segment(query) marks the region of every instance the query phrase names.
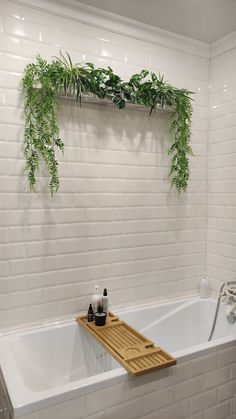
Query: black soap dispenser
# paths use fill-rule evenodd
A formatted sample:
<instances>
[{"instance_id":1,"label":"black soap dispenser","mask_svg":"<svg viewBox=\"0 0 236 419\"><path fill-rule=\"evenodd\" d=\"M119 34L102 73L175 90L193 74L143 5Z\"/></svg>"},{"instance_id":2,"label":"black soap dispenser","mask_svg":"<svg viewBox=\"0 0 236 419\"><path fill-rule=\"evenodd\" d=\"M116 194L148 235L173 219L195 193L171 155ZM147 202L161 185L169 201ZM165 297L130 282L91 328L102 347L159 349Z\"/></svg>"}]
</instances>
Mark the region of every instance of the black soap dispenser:
<instances>
[{"instance_id":1,"label":"black soap dispenser","mask_svg":"<svg viewBox=\"0 0 236 419\"><path fill-rule=\"evenodd\" d=\"M92 304L89 305L88 314L88 322L93 322L94 320L94 314L92 306Z\"/></svg>"}]
</instances>

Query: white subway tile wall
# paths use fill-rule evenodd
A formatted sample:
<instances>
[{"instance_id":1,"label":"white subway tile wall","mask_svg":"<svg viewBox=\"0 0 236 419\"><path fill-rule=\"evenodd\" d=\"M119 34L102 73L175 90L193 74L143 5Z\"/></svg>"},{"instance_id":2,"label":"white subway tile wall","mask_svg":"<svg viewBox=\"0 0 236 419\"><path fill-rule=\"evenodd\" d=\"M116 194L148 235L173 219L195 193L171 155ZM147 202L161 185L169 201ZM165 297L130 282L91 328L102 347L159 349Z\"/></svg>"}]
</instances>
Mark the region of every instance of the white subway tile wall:
<instances>
[{"instance_id":1,"label":"white subway tile wall","mask_svg":"<svg viewBox=\"0 0 236 419\"><path fill-rule=\"evenodd\" d=\"M211 280L213 290L218 293L222 281L231 280L235 278L236 266L235 251L236 235L236 225L235 206L236 202L235 191L236 169L235 156L236 150L235 145L236 141L236 76L235 72L236 64L236 48L231 48L230 39L235 41L236 37L235 33L228 39L222 40L222 48L218 51L217 44L213 50L213 56L211 62L210 89L209 103L210 107L209 114L208 179L209 184L208 197L208 233L207 264L208 276Z\"/></svg>"},{"instance_id":2,"label":"white subway tile wall","mask_svg":"<svg viewBox=\"0 0 236 419\"><path fill-rule=\"evenodd\" d=\"M95 283L108 288L112 305L124 305L191 294L198 292L200 278L205 274L207 152L209 59L199 56L130 37L41 11L6 0L1 0L0 17L0 160L0 327L7 327L31 321L71 314L85 310ZM191 158L191 180L188 192L180 197L171 188L168 178L169 160L166 153L170 144L169 118L135 111L122 111L100 106L84 105L81 110L75 103L62 100L59 115L61 134L65 144L64 155L58 153L60 179L60 191L52 200L47 191L48 178L43 177L44 171L40 171L38 194L29 193L24 169L23 146L23 102L19 87L25 65L33 60L38 53L47 59L59 54L59 48L68 51L74 61L91 61L100 66L111 65L124 79L146 67L152 71L164 73L169 82L196 91L193 116L192 141L195 158Z\"/></svg>"}]
</instances>

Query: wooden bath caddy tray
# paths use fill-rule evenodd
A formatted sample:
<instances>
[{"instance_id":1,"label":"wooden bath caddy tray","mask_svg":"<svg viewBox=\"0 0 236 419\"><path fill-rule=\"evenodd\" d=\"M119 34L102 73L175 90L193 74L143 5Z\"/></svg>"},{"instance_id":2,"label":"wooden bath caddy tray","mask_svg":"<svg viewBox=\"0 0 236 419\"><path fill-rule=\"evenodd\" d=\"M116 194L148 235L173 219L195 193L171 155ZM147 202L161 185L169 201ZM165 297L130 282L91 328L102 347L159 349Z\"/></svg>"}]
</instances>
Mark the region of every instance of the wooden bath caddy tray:
<instances>
[{"instance_id":1,"label":"wooden bath caddy tray","mask_svg":"<svg viewBox=\"0 0 236 419\"><path fill-rule=\"evenodd\" d=\"M76 321L92 334L105 349L130 373L134 375L139 375L159 369L171 366L176 364L176 359L174 358L160 347L156 347L153 342L148 339L126 323L110 312L105 326L96 326L94 322L87 322L87 316L80 316L76 318Z\"/></svg>"}]
</instances>

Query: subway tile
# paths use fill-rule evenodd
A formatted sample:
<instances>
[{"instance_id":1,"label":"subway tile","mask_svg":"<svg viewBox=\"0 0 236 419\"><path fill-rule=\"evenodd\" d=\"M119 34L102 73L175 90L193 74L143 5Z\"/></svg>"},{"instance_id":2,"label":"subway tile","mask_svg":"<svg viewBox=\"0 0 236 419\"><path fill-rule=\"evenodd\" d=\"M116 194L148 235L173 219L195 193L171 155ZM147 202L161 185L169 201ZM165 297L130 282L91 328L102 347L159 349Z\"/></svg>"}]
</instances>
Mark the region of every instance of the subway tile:
<instances>
[{"instance_id":1,"label":"subway tile","mask_svg":"<svg viewBox=\"0 0 236 419\"><path fill-rule=\"evenodd\" d=\"M11 303L11 307L15 308L28 306L29 305L34 305L38 304L42 302L42 291L40 290L30 290L32 291L27 290L27 291L16 292L11 293L10 298Z\"/></svg>"},{"instance_id":2,"label":"subway tile","mask_svg":"<svg viewBox=\"0 0 236 419\"><path fill-rule=\"evenodd\" d=\"M25 319L23 323L25 323L29 320L26 319L31 319L31 322L38 322L39 320L55 318L58 318L59 314L60 316L64 314L59 312L59 302L49 302L51 303L47 303L36 305L30 305L24 308L25 312L26 320Z\"/></svg>"},{"instance_id":3,"label":"subway tile","mask_svg":"<svg viewBox=\"0 0 236 419\"><path fill-rule=\"evenodd\" d=\"M6 16L3 19L3 29L4 33L15 36L20 37L25 37L30 39L33 40L39 41L39 28L34 24L33 24L21 19L13 18Z\"/></svg>"},{"instance_id":4,"label":"subway tile","mask_svg":"<svg viewBox=\"0 0 236 419\"><path fill-rule=\"evenodd\" d=\"M185 400L178 403L175 403L165 408L152 413L143 417L142 415L142 419L157 419L158 416L158 419L181 419L186 418L190 419L190 415L189 417L190 412L189 408L189 404L188 400Z\"/></svg>"},{"instance_id":5,"label":"subway tile","mask_svg":"<svg viewBox=\"0 0 236 419\"><path fill-rule=\"evenodd\" d=\"M198 412L204 409L206 409L210 407L215 405L216 401L216 389L212 389L214 390L209 390L203 393L199 394L195 396L190 399L191 411L193 414Z\"/></svg>"},{"instance_id":6,"label":"subway tile","mask_svg":"<svg viewBox=\"0 0 236 419\"><path fill-rule=\"evenodd\" d=\"M0 283L1 294L6 293L8 293L20 291L24 291L25 289L25 276L23 275L21 276L15 276L5 277L1 278Z\"/></svg>"},{"instance_id":7,"label":"subway tile","mask_svg":"<svg viewBox=\"0 0 236 419\"><path fill-rule=\"evenodd\" d=\"M21 81L22 75L18 73L15 71L10 72L4 71L0 71L0 87L3 87L9 89L14 89L19 90ZM1 110L1 117L0 122L11 123L23 123L23 119L20 113L20 111L17 103L15 103L13 107L8 107L4 106Z\"/></svg>"},{"instance_id":8,"label":"subway tile","mask_svg":"<svg viewBox=\"0 0 236 419\"><path fill-rule=\"evenodd\" d=\"M124 403L116 407L114 407L110 409L105 410L103 417L105 419L120 419L122 418L137 419L140 415L141 400L137 399Z\"/></svg>"},{"instance_id":9,"label":"subway tile","mask_svg":"<svg viewBox=\"0 0 236 419\"><path fill-rule=\"evenodd\" d=\"M9 272L8 269L8 265L7 261L1 261L0 264L0 277L2 277L7 276Z\"/></svg>"},{"instance_id":10,"label":"subway tile","mask_svg":"<svg viewBox=\"0 0 236 419\"><path fill-rule=\"evenodd\" d=\"M79 313L86 312L88 308L88 306L90 302L90 298L87 296L83 296L82 298L78 298L78 297L71 299L59 301L58 306L58 310L53 309L54 316L57 315L61 316L68 315L76 316ZM51 312L48 317L52 317L52 316ZM53 303L55 305L55 309L57 303Z\"/></svg>"},{"instance_id":11,"label":"subway tile","mask_svg":"<svg viewBox=\"0 0 236 419\"><path fill-rule=\"evenodd\" d=\"M198 359L191 361L190 366L190 376L193 376L203 374L213 370L216 369L217 365L217 357L215 353L205 356L203 356Z\"/></svg>"},{"instance_id":12,"label":"subway tile","mask_svg":"<svg viewBox=\"0 0 236 419\"><path fill-rule=\"evenodd\" d=\"M0 51L3 52L15 54L18 54L22 46L22 40L16 37L2 34L0 34Z\"/></svg>"},{"instance_id":13,"label":"subway tile","mask_svg":"<svg viewBox=\"0 0 236 419\"><path fill-rule=\"evenodd\" d=\"M142 397L141 398L141 413L143 416L148 413L157 410L161 409L166 406L168 406L172 403L174 402L174 391L173 387L170 387L165 389L151 393Z\"/></svg>"},{"instance_id":14,"label":"subway tile","mask_svg":"<svg viewBox=\"0 0 236 419\"><path fill-rule=\"evenodd\" d=\"M10 308L9 295L7 294L2 293L0 296L0 310L5 310Z\"/></svg>"},{"instance_id":15,"label":"subway tile","mask_svg":"<svg viewBox=\"0 0 236 419\"><path fill-rule=\"evenodd\" d=\"M15 125L7 124L5 122L2 124L0 124L1 129L0 130L0 139L5 141L8 142L12 141L15 142L20 140L22 131L22 127L18 125L19 126Z\"/></svg>"},{"instance_id":16,"label":"subway tile","mask_svg":"<svg viewBox=\"0 0 236 419\"><path fill-rule=\"evenodd\" d=\"M124 396L126 401L131 400L135 398L145 396L143 395L148 394L154 392L156 392L159 388L160 390L161 384L158 372L154 373L151 373L146 376L131 378L126 382L125 381Z\"/></svg>"},{"instance_id":17,"label":"subway tile","mask_svg":"<svg viewBox=\"0 0 236 419\"><path fill-rule=\"evenodd\" d=\"M16 259L25 257L25 248L24 243L20 243L18 244L8 244L0 245L0 260L7 259Z\"/></svg>"},{"instance_id":18,"label":"subway tile","mask_svg":"<svg viewBox=\"0 0 236 419\"><path fill-rule=\"evenodd\" d=\"M48 419L50 416L50 419L64 419L67 417L71 419L80 419L84 418L84 398L82 397L78 397L78 398L67 401L68 402L59 403L55 405L39 411L39 419Z\"/></svg>"},{"instance_id":19,"label":"subway tile","mask_svg":"<svg viewBox=\"0 0 236 419\"><path fill-rule=\"evenodd\" d=\"M10 328L12 325L17 326L21 326L21 325L26 323L28 319L26 309L26 307L14 308L11 307L11 309L5 312L5 322Z\"/></svg>"},{"instance_id":20,"label":"subway tile","mask_svg":"<svg viewBox=\"0 0 236 419\"><path fill-rule=\"evenodd\" d=\"M207 374L206 373L203 377L203 386L204 390L206 390L210 388L219 386L219 385L224 383L228 381L229 379L229 369L227 366L226 368L222 368L212 371ZM219 350L218 356L220 355L220 351Z\"/></svg>"},{"instance_id":21,"label":"subway tile","mask_svg":"<svg viewBox=\"0 0 236 419\"><path fill-rule=\"evenodd\" d=\"M230 364L230 379L232 380L236 379L236 364L232 364L231 366Z\"/></svg>"},{"instance_id":22,"label":"subway tile","mask_svg":"<svg viewBox=\"0 0 236 419\"><path fill-rule=\"evenodd\" d=\"M43 271L43 267L42 258L26 258L24 259L18 259L10 261L10 271L12 275L27 274L37 272L41 272Z\"/></svg>"},{"instance_id":23,"label":"subway tile","mask_svg":"<svg viewBox=\"0 0 236 419\"><path fill-rule=\"evenodd\" d=\"M14 159L21 157L21 150L17 147L15 143L12 143L0 142L0 147L1 155L3 158ZM7 161L7 167L3 175L7 175L8 174L8 170L9 164ZM8 177L8 182L10 185L11 187L11 181L13 184L14 180L15 179L11 180ZM9 187L5 186L5 187L2 186L1 188L7 190L5 191L9 191ZM13 191L12 192L16 190L16 186ZM1 177L4 179L4 176ZM19 175L19 170L18 173Z\"/></svg>"},{"instance_id":24,"label":"subway tile","mask_svg":"<svg viewBox=\"0 0 236 419\"><path fill-rule=\"evenodd\" d=\"M235 395L236 384L236 380L234 380L229 382L228 382L220 386L218 386L217 391L217 398L218 402L223 402L221 401L227 400Z\"/></svg>"},{"instance_id":25,"label":"subway tile","mask_svg":"<svg viewBox=\"0 0 236 419\"><path fill-rule=\"evenodd\" d=\"M230 413L230 408L229 401L226 402L219 405L220 404L218 404L206 410L205 409L205 414L204 419L224 419L228 417Z\"/></svg>"},{"instance_id":26,"label":"subway tile","mask_svg":"<svg viewBox=\"0 0 236 419\"><path fill-rule=\"evenodd\" d=\"M116 405L122 404L122 403L124 399L124 384L117 384L119 385L114 385L108 388L103 389L90 394L86 395L85 400L85 411L86 415L95 414L93 413L98 412L101 410L105 410L110 408Z\"/></svg>"},{"instance_id":27,"label":"subway tile","mask_svg":"<svg viewBox=\"0 0 236 419\"><path fill-rule=\"evenodd\" d=\"M219 352L217 358L217 363L218 367L225 366L223 365L231 364L236 362L236 352L234 347L227 349Z\"/></svg>"},{"instance_id":28,"label":"subway tile","mask_svg":"<svg viewBox=\"0 0 236 419\"><path fill-rule=\"evenodd\" d=\"M47 241L42 240L39 242L29 242L25 244L26 254L27 257L33 257L42 256L46 254L49 255L53 255L58 253L58 245L56 241L51 241L53 240Z\"/></svg>"},{"instance_id":29,"label":"subway tile","mask_svg":"<svg viewBox=\"0 0 236 419\"><path fill-rule=\"evenodd\" d=\"M179 401L183 399L189 398L194 395L202 392L203 390L203 378L201 375L200 377L194 378L190 380L188 380L175 386L175 401Z\"/></svg>"}]
</instances>

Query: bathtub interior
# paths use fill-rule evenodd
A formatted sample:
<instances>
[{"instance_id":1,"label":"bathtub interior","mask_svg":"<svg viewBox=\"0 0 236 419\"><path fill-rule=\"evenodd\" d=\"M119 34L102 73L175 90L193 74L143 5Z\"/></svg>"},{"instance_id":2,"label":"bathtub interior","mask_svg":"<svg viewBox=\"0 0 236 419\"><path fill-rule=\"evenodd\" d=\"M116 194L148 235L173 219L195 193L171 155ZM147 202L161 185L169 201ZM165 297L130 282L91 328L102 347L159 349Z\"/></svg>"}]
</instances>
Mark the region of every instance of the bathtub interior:
<instances>
[{"instance_id":1,"label":"bathtub interior","mask_svg":"<svg viewBox=\"0 0 236 419\"><path fill-rule=\"evenodd\" d=\"M187 301L181 301L177 303L166 304L165 307L152 307L140 309L138 315L139 319L142 319L139 326L136 312L123 312L120 317L136 328L142 333L156 344L164 348L169 352L173 354L179 351L188 348L191 352L191 348L207 342L211 329L216 307L216 300L212 298L206 299L201 299L198 298ZM229 336L236 336L236 326L229 323L225 315L224 304L221 304L213 339L215 340Z\"/></svg>"},{"instance_id":2,"label":"bathtub interior","mask_svg":"<svg viewBox=\"0 0 236 419\"><path fill-rule=\"evenodd\" d=\"M17 336L13 340L9 342L9 350L12 356L14 363L18 370L26 387L33 391L38 392L77 381L89 377L119 368L120 366L97 342L82 329L75 324L59 327L37 332L27 333L21 336Z\"/></svg>"},{"instance_id":3,"label":"bathtub interior","mask_svg":"<svg viewBox=\"0 0 236 419\"><path fill-rule=\"evenodd\" d=\"M129 310L123 310L119 311L119 317L135 328L141 332L146 326L159 318L163 318L163 316L167 315L171 311L181 306L182 306L182 300L173 301L166 303L167 302L156 304L150 305L146 305L142 307L132 308Z\"/></svg>"}]
</instances>

